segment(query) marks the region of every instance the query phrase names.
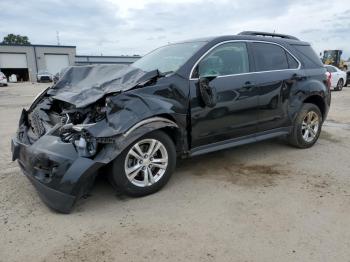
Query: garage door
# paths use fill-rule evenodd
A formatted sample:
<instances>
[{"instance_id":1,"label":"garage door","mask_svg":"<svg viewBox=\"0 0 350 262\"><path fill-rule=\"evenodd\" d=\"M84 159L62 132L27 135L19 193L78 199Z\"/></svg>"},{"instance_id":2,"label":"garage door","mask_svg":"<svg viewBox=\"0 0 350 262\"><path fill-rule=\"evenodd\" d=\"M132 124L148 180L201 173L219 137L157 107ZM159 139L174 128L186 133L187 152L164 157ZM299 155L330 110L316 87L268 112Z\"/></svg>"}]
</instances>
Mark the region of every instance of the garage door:
<instances>
[{"instance_id":1,"label":"garage door","mask_svg":"<svg viewBox=\"0 0 350 262\"><path fill-rule=\"evenodd\" d=\"M49 54L45 54L46 68L51 74L55 74L61 71L61 69L65 68L65 67L69 66L69 62L68 55L59 55Z\"/></svg>"},{"instance_id":2,"label":"garage door","mask_svg":"<svg viewBox=\"0 0 350 262\"><path fill-rule=\"evenodd\" d=\"M0 53L0 68L28 68L26 54L18 54L4 53Z\"/></svg>"}]
</instances>

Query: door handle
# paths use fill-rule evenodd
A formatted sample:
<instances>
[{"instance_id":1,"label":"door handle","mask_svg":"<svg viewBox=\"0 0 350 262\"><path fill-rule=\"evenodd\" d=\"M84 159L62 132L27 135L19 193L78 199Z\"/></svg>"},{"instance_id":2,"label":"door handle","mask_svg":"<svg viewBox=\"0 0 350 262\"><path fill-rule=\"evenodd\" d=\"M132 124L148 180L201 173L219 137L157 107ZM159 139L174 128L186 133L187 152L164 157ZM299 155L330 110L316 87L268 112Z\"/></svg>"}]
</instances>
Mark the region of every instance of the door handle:
<instances>
[{"instance_id":1,"label":"door handle","mask_svg":"<svg viewBox=\"0 0 350 262\"><path fill-rule=\"evenodd\" d=\"M251 83L253 82L248 81L247 82L246 81L242 87L244 89L249 90L253 88L254 86L255 88L255 84Z\"/></svg>"}]
</instances>

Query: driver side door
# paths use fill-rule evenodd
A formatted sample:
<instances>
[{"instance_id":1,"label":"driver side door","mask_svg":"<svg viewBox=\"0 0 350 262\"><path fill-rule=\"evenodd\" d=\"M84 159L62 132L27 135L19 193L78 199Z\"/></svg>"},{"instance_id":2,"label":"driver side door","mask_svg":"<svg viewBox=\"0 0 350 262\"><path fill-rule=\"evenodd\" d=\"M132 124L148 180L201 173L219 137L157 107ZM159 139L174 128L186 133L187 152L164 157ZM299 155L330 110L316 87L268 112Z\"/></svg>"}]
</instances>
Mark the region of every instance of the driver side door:
<instances>
[{"instance_id":1,"label":"driver side door","mask_svg":"<svg viewBox=\"0 0 350 262\"><path fill-rule=\"evenodd\" d=\"M258 89L255 84L251 73L251 59L249 56L247 43L234 41L222 43L214 48L203 58L198 62L193 75L190 80L190 86L191 126L192 130L191 135L191 142L192 148L199 147L242 137L254 137L254 133L257 131L258 111ZM214 91L215 99L215 105L208 106L204 104L202 96L199 89L199 83L203 78L207 78L209 87Z\"/></svg>"}]
</instances>

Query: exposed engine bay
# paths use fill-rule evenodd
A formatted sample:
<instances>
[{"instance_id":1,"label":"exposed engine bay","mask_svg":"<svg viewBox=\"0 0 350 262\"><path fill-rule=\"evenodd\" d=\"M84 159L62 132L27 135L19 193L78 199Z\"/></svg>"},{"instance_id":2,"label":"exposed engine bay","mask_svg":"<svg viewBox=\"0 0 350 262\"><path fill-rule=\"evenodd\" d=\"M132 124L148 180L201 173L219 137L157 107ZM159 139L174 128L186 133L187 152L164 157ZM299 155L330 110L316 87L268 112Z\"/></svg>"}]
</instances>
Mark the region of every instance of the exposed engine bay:
<instances>
[{"instance_id":1,"label":"exposed engine bay","mask_svg":"<svg viewBox=\"0 0 350 262\"><path fill-rule=\"evenodd\" d=\"M106 108L104 99L101 99L92 105L85 108L78 108L68 103L62 101L56 100L51 97L44 97L28 115L28 126L26 134L27 143L32 144L45 134L49 132L52 135L59 136L63 142L72 143L80 150L80 154L86 156L91 156L95 154L97 149L96 141L91 138L88 133L83 132L83 128L100 121L106 117Z\"/></svg>"}]
</instances>

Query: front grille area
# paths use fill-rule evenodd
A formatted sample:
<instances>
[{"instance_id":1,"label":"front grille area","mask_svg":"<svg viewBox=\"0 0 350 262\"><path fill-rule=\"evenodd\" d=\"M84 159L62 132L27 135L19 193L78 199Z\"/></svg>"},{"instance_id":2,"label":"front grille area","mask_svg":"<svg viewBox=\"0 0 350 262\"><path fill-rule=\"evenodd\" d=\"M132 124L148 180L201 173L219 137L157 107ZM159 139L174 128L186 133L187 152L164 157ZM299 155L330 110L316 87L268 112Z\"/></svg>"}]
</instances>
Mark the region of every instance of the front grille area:
<instances>
[{"instance_id":1,"label":"front grille area","mask_svg":"<svg viewBox=\"0 0 350 262\"><path fill-rule=\"evenodd\" d=\"M30 115L30 119L31 125L33 132L36 136L40 137L45 134L46 131L44 126L42 122L41 121L38 110L41 110L39 109L34 109L32 113Z\"/></svg>"}]
</instances>

